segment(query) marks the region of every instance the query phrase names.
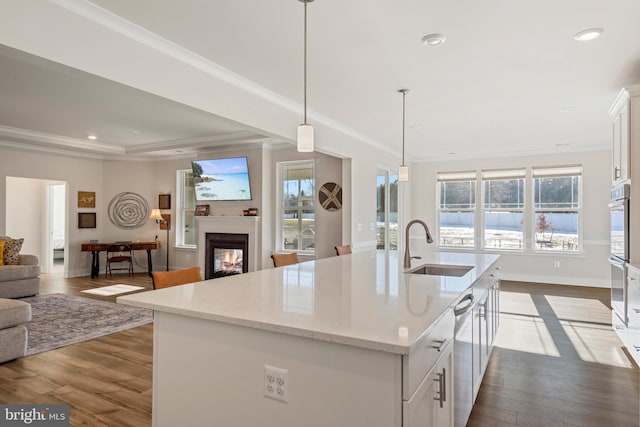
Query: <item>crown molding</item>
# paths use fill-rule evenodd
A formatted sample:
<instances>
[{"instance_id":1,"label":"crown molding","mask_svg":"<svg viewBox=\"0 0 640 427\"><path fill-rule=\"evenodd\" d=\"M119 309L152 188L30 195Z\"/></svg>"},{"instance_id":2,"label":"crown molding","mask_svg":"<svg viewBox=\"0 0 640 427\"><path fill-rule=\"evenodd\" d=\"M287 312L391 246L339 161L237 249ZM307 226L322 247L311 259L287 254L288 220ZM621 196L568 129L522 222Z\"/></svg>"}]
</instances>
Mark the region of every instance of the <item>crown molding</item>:
<instances>
[{"instance_id":1,"label":"crown molding","mask_svg":"<svg viewBox=\"0 0 640 427\"><path fill-rule=\"evenodd\" d=\"M260 142L269 139L262 135L258 135L249 131L240 131L222 135L198 137L141 144L126 148L127 154L138 154L155 152L168 150L193 149L213 147L217 145L222 145L238 143Z\"/></svg>"},{"instance_id":2,"label":"crown molding","mask_svg":"<svg viewBox=\"0 0 640 427\"><path fill-rule=\"evenodd\" d=\"M149 47L167 56L179 61L271 103L291 112L300 113L303 108L302 104L285 97L250 80L208 59L154 33L112 12L86 0L49 0L49 1L82 17L141 44ZM307 114L311 122L324 125L338 132L372 146L390 154L396 156L397 152L381 142L366 135L331 118L310 109Z\"/></svg>"},{"instance_id":3,"label":"crown molding","mask_svg":"<svg viewBox=\"0 0 640 427\"><path fill-rule=\"evenodd\" d=\"M92 152L104 154L117 154L126 155L125 147L109 144L107 145L89 140L58 135L0 125L0 137L4 138L10 141L22 142L30 144L42 145L82 152Z\"/></svg>"}]
</instances>

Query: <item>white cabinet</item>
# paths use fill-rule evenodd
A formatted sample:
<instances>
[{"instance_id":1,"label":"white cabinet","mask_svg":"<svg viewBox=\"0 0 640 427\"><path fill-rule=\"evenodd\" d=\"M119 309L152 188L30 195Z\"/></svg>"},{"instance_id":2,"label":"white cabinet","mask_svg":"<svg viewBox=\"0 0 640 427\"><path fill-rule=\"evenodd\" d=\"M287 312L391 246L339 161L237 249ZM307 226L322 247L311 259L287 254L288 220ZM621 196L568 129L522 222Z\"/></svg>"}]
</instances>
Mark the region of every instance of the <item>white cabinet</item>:
<instances>
[{"instance_id":1,"label":"white cabinet","mask_svg":"<svg viewBox=\"0 0 640 427\"><path fill-rule=\"evenodd\" d=\"M628 351L632 356L636 362L636 363L640 365L640 268L633 265L629 265L627 270L628 290L628 317L629 319L627 331L627 339L625 343L628 347Z\"/></svg>"},{"instance_id":2,"label":"white cabinet","mask_svg":"<svg viewBox=\"0 0 640 427\"><path fill-rule=\"evenodd\" d=\"M476 302L473 313L473 398L475 402L492 350L499 323L499 280L498 273L499 269L496 268L484 274L474 285L473 291Z\"/></svg>"},{"instance_id":3,"label":"white cabinet","mask_svg":"<svg viewBox=\"0 0 640 427\"><path fill-rule=\"evenodd\" d=\"M449 341L441 350L441 355L436 364L428 373L410 400L403 402L403 427L453 426L453 342Z\"/></svg>"},{"instance_id":4,"label":"white cabinet","mask_svg":"<svg viewBox=\"0 0 640 427\"><path fill-rule=\"evenodd\" d=\"M629 148L629 110L629 93L625 90L623 90L609 112L613 117L612 176L612 183L616 184L626 180L630 179Z\"/></svg>"},{"instance_id":5,"label":"white cabinet","mask_svg":"<svg viewBox=\"0 0 640 427\"><path fill-rule=\"evenodd\" d=\"M413 352L407 356L403 356L403 418L402 427L441 427L453 426L453 345L455 318L452 310L444 314L432 327L428 333L417 341Z\"/></svg>"},{"instance_id":6,"label":"white cabinet","mask_svg":"<svg viewBox=\"0 0 640 427\"><path fill-rule=\"evenodd\" d=\"M612 183L617 184L631 179L636 174L640 167L640 153L637 148L640 143L640 85L634 85L622 89L614 102L610 108L609 113L612 117Z\"/></svg>"}]
</instances>

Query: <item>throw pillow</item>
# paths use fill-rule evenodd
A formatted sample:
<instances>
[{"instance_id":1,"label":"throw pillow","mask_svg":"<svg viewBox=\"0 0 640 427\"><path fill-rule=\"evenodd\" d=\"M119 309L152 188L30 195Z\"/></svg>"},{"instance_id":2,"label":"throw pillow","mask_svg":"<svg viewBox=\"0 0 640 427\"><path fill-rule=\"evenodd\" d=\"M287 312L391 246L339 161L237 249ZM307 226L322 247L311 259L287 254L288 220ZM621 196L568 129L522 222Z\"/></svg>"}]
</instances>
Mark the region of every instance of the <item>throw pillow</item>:
<instances>
[{"instance_id":1,"label":"throw pillow","mask_svg":"<svg viewBox=\"0 0 640 427\"><path fill-rule=\"evenodd\" d=\"M5 241L3 240L1 241L0 242L0 254L2 254L4 253L4 249ZM3 256L0 256L0 266L2 266L4 265L3 260Z\"/></svg>"},{"instance_id":2,"label":"throw pillow","mask_svg":"<svg viewBox=\"0 0 640 427\"><path fill-rule=\"evenodd\" d=\"M4 265L17 265L19 258L19 253L22 247L24 241L23 237L19 239L4 240L3 261Z\"/></svg>"}]
</instances>

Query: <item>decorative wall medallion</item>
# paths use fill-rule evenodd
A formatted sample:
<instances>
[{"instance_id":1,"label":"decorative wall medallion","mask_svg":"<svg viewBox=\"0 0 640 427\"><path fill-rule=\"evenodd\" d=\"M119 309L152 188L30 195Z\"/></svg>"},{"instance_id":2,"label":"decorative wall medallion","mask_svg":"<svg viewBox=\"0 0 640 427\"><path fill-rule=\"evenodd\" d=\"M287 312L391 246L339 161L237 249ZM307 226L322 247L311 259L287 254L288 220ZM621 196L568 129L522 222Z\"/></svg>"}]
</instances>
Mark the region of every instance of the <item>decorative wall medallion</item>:
<instances>
[{"instance_id":1,"label":"decorative wall medallion","mask_svg":"<svg viewBox=\"0 0 640 427\"><path fill-rule=\"evenodd\" d=\"M122 192L115 196L108 205L108 216L112 223L120 228L127 229L132 229L139 228L147 222L150 213L148 203L143 197L138 194L130 192Z\"/></svg>"},{"instance_id":2,"label":"decorative wall medallion","mask_svg":"<svg viewBox=\"0 0 640 427\"><path fill-rule=\"evenodd\" d=\"M340 186L335 183L330 182L322 185L319 191L319 199L321 206L325 209L329 211L334 211L340 209L342 204L342 190Z\"/></svg>"}]
</instances>

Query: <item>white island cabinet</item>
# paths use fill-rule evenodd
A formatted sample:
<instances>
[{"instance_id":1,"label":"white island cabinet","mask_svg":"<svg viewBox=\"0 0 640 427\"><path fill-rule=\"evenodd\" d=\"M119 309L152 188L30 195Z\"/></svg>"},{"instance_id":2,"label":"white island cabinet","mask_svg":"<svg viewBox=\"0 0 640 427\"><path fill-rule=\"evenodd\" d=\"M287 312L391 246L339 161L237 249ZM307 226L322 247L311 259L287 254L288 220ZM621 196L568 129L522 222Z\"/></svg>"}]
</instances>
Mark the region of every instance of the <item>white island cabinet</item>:
<instances>
[{"instance_id":1,"label":"white island cabinet","mask_svg":"<svg viewBox=\"0 0 640 427\"><path fill-rule=\"evenodd\" d=\"M453 277L403 273L396 252L369 251L142 293L119 297L117 302L154 309L153 426L265 426L351 427L450 426L453 422L453 376L452 356L454 325L452 307L477 280L496 263L498 256L485 254L425 253L421 262L474 266L464 277Z\"/></svg>"}]
</instances>

